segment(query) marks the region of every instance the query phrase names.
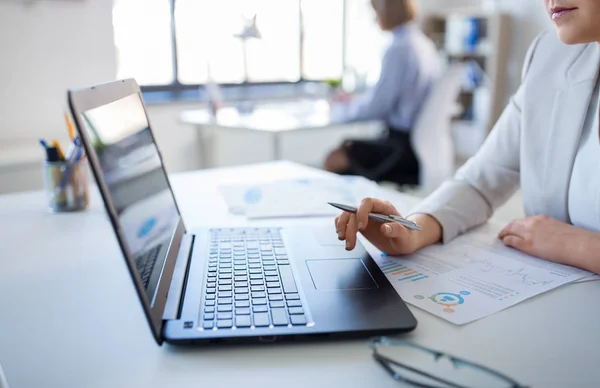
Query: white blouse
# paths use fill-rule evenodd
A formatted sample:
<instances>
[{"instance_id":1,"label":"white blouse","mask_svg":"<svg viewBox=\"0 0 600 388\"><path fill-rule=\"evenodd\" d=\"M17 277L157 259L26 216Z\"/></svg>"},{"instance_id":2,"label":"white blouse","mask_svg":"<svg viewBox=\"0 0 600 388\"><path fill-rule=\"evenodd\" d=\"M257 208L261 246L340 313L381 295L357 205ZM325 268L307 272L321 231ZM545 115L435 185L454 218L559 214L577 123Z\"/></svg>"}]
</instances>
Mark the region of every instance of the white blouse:
<instances>
[{"instance_id":1,"label":"white blouse","mask_svg":"<svg viewBox=\"0 0 600 388\"><path fill-rule=\"evenodd\" d=\"M582 134L579 147L574 164L569 188L568 201L568 208L572 225L591 231L600 232L600 132L599 128L600 124L599 85L597 85L594 92Z\"/></svg>"}]
</instances>

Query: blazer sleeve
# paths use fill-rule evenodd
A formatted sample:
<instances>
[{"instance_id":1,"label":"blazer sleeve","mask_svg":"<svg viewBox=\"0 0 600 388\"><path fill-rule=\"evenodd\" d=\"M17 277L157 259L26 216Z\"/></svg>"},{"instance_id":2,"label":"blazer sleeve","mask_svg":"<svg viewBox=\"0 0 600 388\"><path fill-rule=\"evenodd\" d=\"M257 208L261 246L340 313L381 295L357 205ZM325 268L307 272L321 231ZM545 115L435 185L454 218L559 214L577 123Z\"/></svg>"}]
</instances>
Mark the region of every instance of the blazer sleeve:
<instances>
[{"instance_id":1,"label":"blazer sleeve","mask_svg":"<svg viewBox=\"0 0 600 388\"><path fill-rule=\"evenodd\" d=\"M520 177L520 156L521 112L525 86L524 82L536 48L541 36L538 36L529 49L523 66L521 86L512 98L482 146L474 156L458 170L453 178L445 182L435 191L414 208L409 214L427 214L435 218L443 228L442 242L447 243L459 235L487 221L496 209L508 200L518 190Z\"/></svg>"}]
</instances>

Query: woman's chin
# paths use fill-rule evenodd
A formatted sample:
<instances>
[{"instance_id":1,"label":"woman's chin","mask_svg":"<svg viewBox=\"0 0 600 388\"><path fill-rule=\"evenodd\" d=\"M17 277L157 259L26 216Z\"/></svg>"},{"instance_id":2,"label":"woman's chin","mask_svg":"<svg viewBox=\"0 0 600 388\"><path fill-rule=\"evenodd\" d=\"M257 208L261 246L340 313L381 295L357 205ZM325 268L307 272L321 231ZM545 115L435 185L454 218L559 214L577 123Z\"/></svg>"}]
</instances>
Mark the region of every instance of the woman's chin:
<instances>
[{"instance_id":1,"label":"woman's chin","mask_svg":"<svg viewBox=\"0 0 600 388\"><path fill-rule=\"evenodd\" d=\"M590 37L588 37L580 31L576 31L575 32L573 28L569 28L565 26L566 27L559 28L557 32L560 40L564 43L569 45L582 44L590 43L596 41Z\"/></svg>"}]
</instances>

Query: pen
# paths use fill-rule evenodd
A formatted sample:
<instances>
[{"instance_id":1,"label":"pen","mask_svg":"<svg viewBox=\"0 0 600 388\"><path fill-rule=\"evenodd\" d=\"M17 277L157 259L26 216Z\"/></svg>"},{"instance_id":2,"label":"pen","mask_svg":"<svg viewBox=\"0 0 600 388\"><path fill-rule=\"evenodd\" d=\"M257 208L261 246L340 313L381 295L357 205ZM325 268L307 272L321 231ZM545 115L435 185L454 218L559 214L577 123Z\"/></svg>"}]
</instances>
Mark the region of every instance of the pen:
<instances>
[{"instance_id":1,"label":"pen","mask_svg":"<svg viewBox=\"0 0 600 388\"><path fill-rule=\"evenodd\" d=\"M46 161L49 162L57 162L61 161L60 156L57 149L52 146L48 146L50 147L45 148L46 154Z\"/></svg>"},{"instance_id":2,"label":"pen","mask_svg":"<svg viewBox=\"0 0 600 388\"><path fill-rule=\"evenodd\" d=\"M380 222L396 222L411 230L422 230L422 227L412 221L406 219L402 217L394 215L387 215L376 213L369 213L369 218L376 220ZM341 204L334 203L327 203L330 205L341 210L355 214L359 210L355 207Z\"/></svg>"},{"instance_id":3,"label":"pen","mask_svg":"<svg viewBox=\"0 0 600 388\"><path fill-rule=\"evenodd\" d=\"M75 130L72 121L71 122L69 115L65 111L64 115L65 121L67 125L68 130L70 139L73 140L74 140L76 136L75 134Z\"/></svg>"},{"instance_id":4,"label":"pen","mask_svg":"<svg viewBox=\"0 0 600 388\"><path fill-rule=\"evenodd\" d=\"M40 139L39 141L43 148L44 147L46 150L49 147L47 143L44 139Z\"/></svg>"},{"instance_id":5,"label":"pen","mask_svg":"<svg viewBox=\"0 0 600 388\"><path fill-rule=\"evenodd\" d=\"M53 140L52 142L52 146L55 147L59 155L60 160L65 160L65 155L61 147L59 142L57 140Z\"/></svg>"},{"instance_id":6,"label":"pen","mask_svg":"<svg viewBox=\"0 0 600 388\"><path fill-rule=\"evenodd\" d=\"M61 167L63 174L61 181L56 189L56 196L60 195L65 188L67 184L71 177L74 166L81 158L83 154L83 150L80 146L76 145L70 157L66 162L66 166L63 171Z\"/></svg>"},{"instance_id":7,"label":"pen","mask_svg":"<svg viewBox=\"0 0 600 388\"><path fill-rule=\"evenodd\" d=\"M77 149L81 144L79 138L79 137L75 137L73 141L69 147L65 156L65 160L71 160L72 156Z\"/></svg>"}]
</instances>

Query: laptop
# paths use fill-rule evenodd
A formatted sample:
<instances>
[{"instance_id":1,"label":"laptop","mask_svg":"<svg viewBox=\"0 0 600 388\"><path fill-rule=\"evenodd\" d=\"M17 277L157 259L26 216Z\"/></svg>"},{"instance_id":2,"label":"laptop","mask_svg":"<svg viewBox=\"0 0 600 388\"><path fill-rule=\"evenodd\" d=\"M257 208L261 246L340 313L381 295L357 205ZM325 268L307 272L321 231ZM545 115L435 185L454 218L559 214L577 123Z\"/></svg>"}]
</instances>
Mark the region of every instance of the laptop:
<instances>
[{"instance_id":1,"label":"laptop","mask_svg":"<svg viewBox=\"0 0 600 388\"><path fill-rule=\"evenodd\" d=\"M330 243L310 227L268 227L231 228L218 226L192 231L185 227L164 168L160 152L155 140L139 87L133 78L68 91L69 106L101 195L153 336L158 343L185 344L245 341L268 342L329 337L360 337L395 334L414 330L417 321L375 262L361 245L349 253L334 236Z\"/></svg>"}]
</instances>

